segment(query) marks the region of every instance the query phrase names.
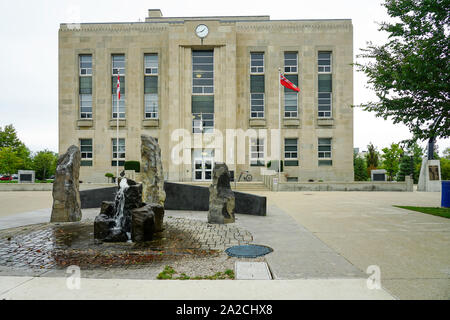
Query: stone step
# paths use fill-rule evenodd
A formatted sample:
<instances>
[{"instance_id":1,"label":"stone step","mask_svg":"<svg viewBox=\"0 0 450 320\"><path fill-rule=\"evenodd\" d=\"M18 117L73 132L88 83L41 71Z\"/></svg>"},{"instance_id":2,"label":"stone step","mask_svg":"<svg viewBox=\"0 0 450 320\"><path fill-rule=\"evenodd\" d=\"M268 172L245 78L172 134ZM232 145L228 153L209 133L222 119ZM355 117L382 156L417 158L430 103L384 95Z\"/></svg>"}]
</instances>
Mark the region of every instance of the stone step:
<instances>
[{"instance_id":1,"label":"stone step","mask_svg":"<svg viewBox=\"0 0 450 320\"><path fill-rule=\"evenodd\" d=\"M266 262L247 262L235 261L235 278L238 280L271 280L272 278L270 271Z\"/></svg>"}]
</instances>

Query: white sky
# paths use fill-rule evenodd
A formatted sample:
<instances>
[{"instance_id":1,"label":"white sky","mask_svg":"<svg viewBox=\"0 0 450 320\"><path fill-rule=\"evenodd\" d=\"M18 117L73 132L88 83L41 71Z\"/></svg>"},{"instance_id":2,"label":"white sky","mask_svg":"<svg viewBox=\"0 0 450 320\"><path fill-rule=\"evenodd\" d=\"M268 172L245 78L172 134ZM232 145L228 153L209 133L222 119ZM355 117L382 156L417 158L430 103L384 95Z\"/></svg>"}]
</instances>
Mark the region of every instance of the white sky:
<instances>
[{"instance_id":1,"label":"white sky","mask_svg":"<svg viewBox=\"0 0 450 320\"><path fill-rule=\"evenodd\" d=\"M12 123L18 132L20 139L33 151L48 149L58 152L58 37L59 23L92 22L124 22L143 21L147 15L147 9L160 8L164 16L262 15L270 15L271 19L309 19L348 18L352 19L354 28L354 55L358 54L360 48L364 48L367 40L382 44L387 36L379 32L375 21L379 22L389 20L379 0L360 1L356 0L320 0L316 1L296 0L285 0L281 1L269 0L247 1L237 0L215 1L210 0L188 1L166 0L162 1L104 0L97 1L89 0L76 1L52 0L36 0L32 1L20 0L0 0L0 36L2 40L2 50L0 50L0 86L1 90L0 109L0 127ZM375 117L373 113L365 112L358 108L354 109L354 146L364 150L370 141L379 149L411 136L406 127ZM374 99L374 94L365 88L366 80L363 74L355 71L354 78L354 103L358 104ZM450 140L446 139L437 141L441 153L445 148L450 147Z\"/></svg>"}]
</instances>

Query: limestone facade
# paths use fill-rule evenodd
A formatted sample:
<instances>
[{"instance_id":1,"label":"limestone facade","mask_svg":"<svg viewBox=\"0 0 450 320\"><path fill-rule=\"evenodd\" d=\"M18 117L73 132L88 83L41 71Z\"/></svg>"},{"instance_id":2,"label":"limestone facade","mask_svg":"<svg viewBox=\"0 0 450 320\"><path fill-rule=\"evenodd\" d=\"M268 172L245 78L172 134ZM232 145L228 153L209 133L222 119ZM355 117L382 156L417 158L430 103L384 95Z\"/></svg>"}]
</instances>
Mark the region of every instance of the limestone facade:
<instances>
[{"instance_id":1,"label":"limestone facade","mask_svg":"<svg viewBox=\"0 0 450 320\"><path fill-rule=\"evenodd\" d=\"M209 134L193 134L192 86L193 80L193 50L209 50L213 51L214 106L214 128L223 133L223 143L213 147L217 162L225 162L237 178L242 170L249 170L255 180L261 180L261 167L250 165L251 142L247 137L243 150L233 149L225 137L228 129L253 130L268 129L268 134L264 140L265 164L270 157L272 141L271 130L279 128L279 101L281 101L282 151L284 157L284 138L297 138L297 165L284 166L284 173L299 181L353 181L353 29L351 20L270 20L270 16L206 17L162 17L160 10L150 10L145 22L110 23L61 24L59 31L59 150L65 150L71 145L87 144L82 150L82 163L80 178L83 182L106 182L105 172L115 173L117 169L113 165L113 144L116 137L116 121L113 117L113 105L112 56L118 53L125 56L125 116L119 120L119 138L125 139L125 160L141 161L141 134L157 137L161 150L165 179L173 181L191 181L196 179L195 159L207 155L210 148L196 144L196 139ZM279 68L284 69L286 52L297 53L297 72L299 89L297 115L290 118L283 117L285 92L279 89ZM318 57L320 52L331 52L331 81L332 85L331 116L318 117L318 96ZM251 118L251 53L264 53L264 115L259 118ZM145 118L144 54L158 54L157 88L158 118ZM91 117L81 117L80 100L80 55L91 56ZM319 165L319 138L331 139L331 165ZM202 23L210 29L208 35L202 39L196 35L195 30ZM199 162L201 179L209 179L208 164ZM183 164L172 160L172 154L178 152L186 160ZM177 129L185 129L184 139L173 136ZM236 160L245 153L245 164Z\"/></svg>"}]
</instances>

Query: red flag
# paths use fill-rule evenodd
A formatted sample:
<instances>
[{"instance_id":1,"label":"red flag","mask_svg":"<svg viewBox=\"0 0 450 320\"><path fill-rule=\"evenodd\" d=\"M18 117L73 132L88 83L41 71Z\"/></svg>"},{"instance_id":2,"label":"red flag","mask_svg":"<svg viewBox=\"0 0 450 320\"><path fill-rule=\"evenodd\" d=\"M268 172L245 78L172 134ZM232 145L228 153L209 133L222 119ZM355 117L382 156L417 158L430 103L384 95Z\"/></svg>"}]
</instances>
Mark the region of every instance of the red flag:
<instances>
[{"instance_id":1,"label":"red flag","mask_svg":"<svg viewBox=\"0 0 450 320\"><path fill-rule=\"evenodd\" d=\"M117 84L117 95L119 101L120 99L120 75L118 75Z\"/></svg>"},{"instance_id":2,"label":"red flag","mask_svg":"<svg viewBox=\"0 0 450 320\"><path fill-rule=\"evenodd\" d=\"M300 90L296 85L291 82L285 77L280 73L280 81L281 85L282 85L287 88L293 90L297 92L300 92Z\"/></svg>"}]
</instances>

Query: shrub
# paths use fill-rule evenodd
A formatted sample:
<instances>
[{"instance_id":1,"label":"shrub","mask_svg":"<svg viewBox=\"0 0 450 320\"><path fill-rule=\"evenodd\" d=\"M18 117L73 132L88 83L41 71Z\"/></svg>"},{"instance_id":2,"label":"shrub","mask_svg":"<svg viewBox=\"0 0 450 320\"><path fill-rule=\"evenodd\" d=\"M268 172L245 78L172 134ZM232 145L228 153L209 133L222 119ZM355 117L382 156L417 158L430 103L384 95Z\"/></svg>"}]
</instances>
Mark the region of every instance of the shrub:
<instances>
[{"instance_id":1,"label":"shrub","mask_svg":"<svg viewBox=\"0 0 450 320\"><path fill-rule=\"evenodd\" d=\"M140 162L138 161L125 161L124 165L124 169L127 170L134 170L136 172L140 172Z\"/></svg>"}]
</instances>

